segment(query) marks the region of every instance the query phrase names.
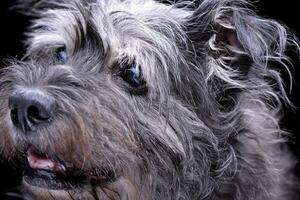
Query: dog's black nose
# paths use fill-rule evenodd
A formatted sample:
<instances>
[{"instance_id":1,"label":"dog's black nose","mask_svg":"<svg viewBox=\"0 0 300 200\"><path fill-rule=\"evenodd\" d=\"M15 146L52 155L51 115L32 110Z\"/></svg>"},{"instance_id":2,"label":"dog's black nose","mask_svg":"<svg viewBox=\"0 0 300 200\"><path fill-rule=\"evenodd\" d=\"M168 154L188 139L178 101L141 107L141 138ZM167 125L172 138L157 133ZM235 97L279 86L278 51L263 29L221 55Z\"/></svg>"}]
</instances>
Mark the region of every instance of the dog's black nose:
<instances>
[{"instance_id":1,"label":"dog's black nose","mask_svg":"<svg viewBox=\"0 0 300 200\"><path fill-rule=\"evenodd\" d=\"M20 92L17 92L10 96L9 101L9 107L11 111L11 119L13 123L16 127L21 129L24 133L30 131L35 131L37 126L43 124L47 123L51 120L55 106L55 102L53 98L50 97L39 91L24 91Z\"/></svg>"}]
</instances>

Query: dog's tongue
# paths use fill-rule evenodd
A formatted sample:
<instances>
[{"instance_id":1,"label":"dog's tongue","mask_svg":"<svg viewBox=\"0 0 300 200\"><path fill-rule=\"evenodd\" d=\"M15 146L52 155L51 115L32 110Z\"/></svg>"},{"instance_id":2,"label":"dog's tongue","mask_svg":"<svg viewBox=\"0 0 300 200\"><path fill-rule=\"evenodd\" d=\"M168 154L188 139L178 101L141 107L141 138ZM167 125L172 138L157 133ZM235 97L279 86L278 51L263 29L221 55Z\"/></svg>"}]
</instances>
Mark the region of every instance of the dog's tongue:
<instances>
[{"instance_id":1,"label":"dog's tongue","mask_svg":"<svg viewBox=\"0 0 300 200\"><path fill-rule=\"evenodd\" d=\"M27 152L27 158L29 165L32 169L39 170L46 170L52 172L58 173L62 173L66 171L66 169L62 164L55 162L48 158L48 156L44 154L37 153L37 151L32 147L30 147Z\"/></svg>"}]
</instances>

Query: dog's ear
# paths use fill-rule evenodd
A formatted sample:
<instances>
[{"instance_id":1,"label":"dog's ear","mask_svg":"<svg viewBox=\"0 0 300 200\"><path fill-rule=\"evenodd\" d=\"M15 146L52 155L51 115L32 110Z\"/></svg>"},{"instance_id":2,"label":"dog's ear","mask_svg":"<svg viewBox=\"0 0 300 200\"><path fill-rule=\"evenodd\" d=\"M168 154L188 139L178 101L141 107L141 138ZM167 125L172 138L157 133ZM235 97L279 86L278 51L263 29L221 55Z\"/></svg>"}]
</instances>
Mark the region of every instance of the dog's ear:
<instances>
[{"instance_id":1,"label":"dog's ear","mask_svg":"<svg viewBox=\"0 0 300 200\"><path fill-rule=\"evenodd\" d=\"M202 0L194 10L192 15L187 22L187 32L189 37L197 47L198 53L208 55L210 61L214 63L210 67L209 72L211 76L217 76L227 82L231 82L236 84L241 83L242 76L250 73L254 73L263 75L267 73L266 66L274 61L282 64L287 58L285 54L288 45L296 42L295 38L290 37L285 27L278 22L257 16L254 12L249 9L250 5L243 0Z\"/></svg>"}]
</instances>

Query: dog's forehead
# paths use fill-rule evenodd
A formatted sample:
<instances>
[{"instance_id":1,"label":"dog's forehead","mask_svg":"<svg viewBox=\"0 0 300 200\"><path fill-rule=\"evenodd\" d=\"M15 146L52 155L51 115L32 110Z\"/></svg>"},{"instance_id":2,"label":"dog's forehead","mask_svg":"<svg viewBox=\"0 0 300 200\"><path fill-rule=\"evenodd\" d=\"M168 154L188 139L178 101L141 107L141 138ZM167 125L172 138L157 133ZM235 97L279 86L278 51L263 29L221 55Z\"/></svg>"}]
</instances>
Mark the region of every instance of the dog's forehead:
<instances>
[{"instance_id":1,"label":"dog's forehead","mask_svg":"<svg viewBox=\"0 0 300 200\"><path fill-rule=\"evenodd\" d=\"M62 43L66 44L69 48L74 49L76 42L80 42L82 38L92 36L87 33L89 28L93 29L93 33L96 37L100 37L103 42L104 47L108 47L118 51L121 57L124 54L135 54L140 51L143 46L149 47L149 41L153 43L156 38L162 39L171 35L182 34L175 31L180 30L179 26L191 13L186 10L177 8L174 6L167 5L150 0L134 0L129 1L113 0L109 1L97 1L87 5L77 4L69 9L48 9L43 16L36 21L35 27L47 27L38 30L32 34L31 47L39 47L45 44Z\"/></svg>"}]
</instances>

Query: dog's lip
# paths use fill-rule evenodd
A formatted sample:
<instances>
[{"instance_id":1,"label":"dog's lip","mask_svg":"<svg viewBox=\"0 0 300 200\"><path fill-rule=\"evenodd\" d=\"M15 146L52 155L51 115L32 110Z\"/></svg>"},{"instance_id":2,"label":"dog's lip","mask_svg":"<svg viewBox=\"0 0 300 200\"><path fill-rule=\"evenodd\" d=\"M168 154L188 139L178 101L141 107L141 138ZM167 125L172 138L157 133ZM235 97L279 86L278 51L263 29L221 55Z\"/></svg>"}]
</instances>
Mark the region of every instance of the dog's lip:
<instances>
[{"instance_id":1,"label":"dog's lip","mask_svg":"<svg viewBox=\"0 0 300 200\"><path fill-rule=\"evenodd\" d=\"M53 160L54 159L49 158L47 154L40 153L40 152L36 150L33 146L29 146L28 150L27 151L27 160L30 167L31 168L35 170L44 170L55 173L65 173L66 171L66 167L62 164Z\"/></svg>"},{"instance_id":2,"label":"dog's lip","mask_svg":"<svg viewBox=\"0 0 300 200\"><path fill-rule=\"evenodd\" d=\"M70 163L55 158L50 155L56 155L52 153L47 154L43 151L36 148L32 145L28 145L27 152L27 168L25 168L24 174L25 180L28 184L38 186L44 188L60 189L64 188L73 187L77 187L85 183L89 183L93 185L103 185L117 181L118 177L115 171L106 169L101 169L89 171L84 171L81 169L77 169Z\"/></svg>"}]
</instances>

